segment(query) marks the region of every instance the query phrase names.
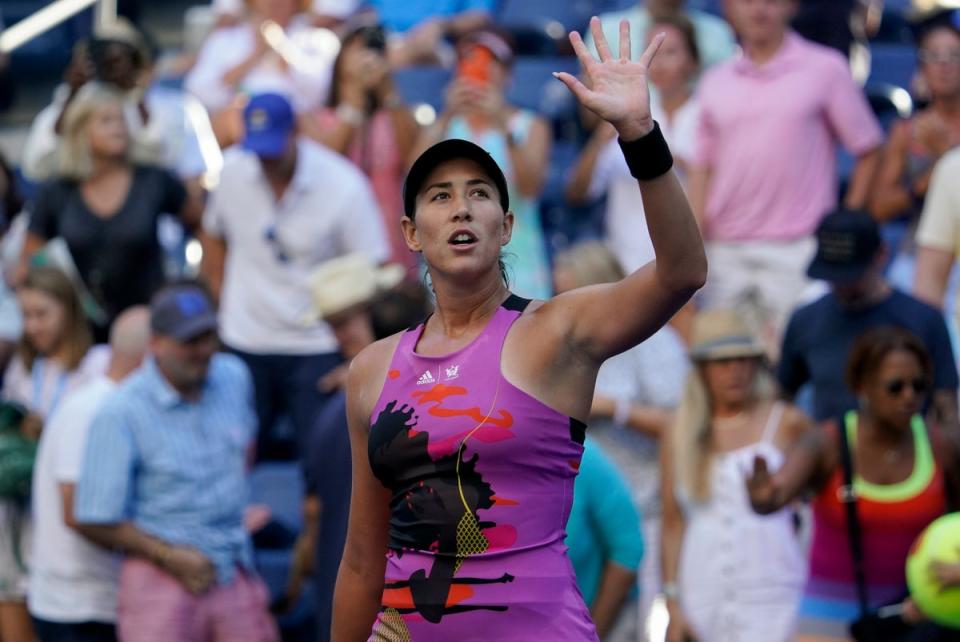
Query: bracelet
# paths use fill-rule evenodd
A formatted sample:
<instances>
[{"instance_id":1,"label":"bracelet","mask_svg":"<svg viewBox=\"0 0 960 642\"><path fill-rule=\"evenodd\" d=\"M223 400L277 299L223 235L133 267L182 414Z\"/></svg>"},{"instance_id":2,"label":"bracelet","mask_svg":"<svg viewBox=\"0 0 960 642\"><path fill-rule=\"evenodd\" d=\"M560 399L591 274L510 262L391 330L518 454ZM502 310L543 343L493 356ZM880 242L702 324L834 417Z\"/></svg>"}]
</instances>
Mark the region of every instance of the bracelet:
<instances>
[{"instance_id":1,"label":"bracelet","mask_svg":"<svg viewBox=\"0 0 960 642\"><path fill-rule=\"evenodd\" d=\"M362 125L364 121L364 114L361 110L346 103L341 103L336 109L335 114L342 122L355 127Z\"/></svg>"},{"instance_id":2,"label":"bracelet","mask_svg":"<svg viewBox=\"0 0 960 642\"><path fill-rule=\"evenodd\" d=\"M676 582L671 581L663 583L661 591L665 598L675 600L679 597L679 590L678 586Z\"/></svg>"},{"instance_id":3,"label":"bracelet","mask_svg":"<svg viewBox=\"0 0 960 642\"><path fill-rule=\"evenodd\" d=\"M618 427L622 428L627 426L629 420L631 408L631 404L628 400L622 399L616 399L614 402L614 410L612 419L614 424Z\"/></svg>"},{"instance_id":4,"label":"bracelet","mask_svg":"<svg viewBox=\"0 0 960 642\"><path fill-rule=\"evenodd\" d=\"M673 157L663 136L658 123L654 122L654 129L644 136L636 140L628 142L618 139L623 154L632 176L640 181L653 180L669 172L673 165Z\"/></svg>"}]
</instances>

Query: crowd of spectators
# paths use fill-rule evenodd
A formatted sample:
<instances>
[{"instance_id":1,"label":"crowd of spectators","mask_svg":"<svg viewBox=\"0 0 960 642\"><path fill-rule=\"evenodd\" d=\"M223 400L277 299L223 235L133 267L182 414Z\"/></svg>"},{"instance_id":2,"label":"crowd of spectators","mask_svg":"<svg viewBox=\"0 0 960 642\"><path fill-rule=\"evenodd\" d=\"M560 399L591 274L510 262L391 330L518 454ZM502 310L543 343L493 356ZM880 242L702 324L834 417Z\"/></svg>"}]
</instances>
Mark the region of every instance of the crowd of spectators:
<instances>
[{"instance_id":1,"label":"crowd of spectators","mask_svg":"<svg viewBox=\"0 0 960 642\"><path fill-rule=\"evenodd\" d=\"M78 43L49 104L35 115L20 157L0 162L0 263L5 281L0 290L0 642L329 640L334 585L345 539L352 472L344 389L350 362L366 345L420 324L430 314L430 282L415 251L416 230L402 225L405 173L421 151L446 138L470 139L488 151L505 173L515 225L500 266L514 293L534 300L618 280L655 259L639 192L611 126L551 100L547 75L539 108L520 98L513 79L523 61L571 59L544 2L529 2L529 23L499 19L525 3L488 0L213 0L209 33L162 74L143 26L119 18ZM759 0L606 2L589 3L614 50L627 20L636 58L658 33L666 35L649 73L652 112L669 144L705 241L710 269L705 289L665 327L642 344L605 362L599 374L568 532L571 563L601 639L630 642L845 640L863 608L903 601L903 618L930 640L951 640L906 598L905 558L922 529L960 501L957 323L953 309L960 237L960 12L920 3L913 13L883 0ZM854 76L858 48L893 18L910 24L917 64L910 87L917 110L888 123ZM259 470L293 468L276 501L253 502ZM862 521L851 535L841 490L854 488ZM960 584L960 560L932 569L944 589ZM421 105L411 74L442 79ZM562 26L583 31L589 50L596 48L585 21Z\"/></svg>"}]
</instances>

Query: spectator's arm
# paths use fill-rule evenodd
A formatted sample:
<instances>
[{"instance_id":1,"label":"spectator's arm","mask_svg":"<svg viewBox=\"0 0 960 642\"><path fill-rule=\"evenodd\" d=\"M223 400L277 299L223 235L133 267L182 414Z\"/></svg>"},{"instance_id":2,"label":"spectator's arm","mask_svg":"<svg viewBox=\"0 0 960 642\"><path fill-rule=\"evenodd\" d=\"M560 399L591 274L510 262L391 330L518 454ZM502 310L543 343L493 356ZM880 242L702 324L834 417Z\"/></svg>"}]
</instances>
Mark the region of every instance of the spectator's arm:
<instances>
[{"instance_id":1,"label":"spectator's arm","mask_svg":"<svg viewBox=\"0 0 960 642\"><path fill-rule=\"evenodd\" d=\"M169 547L166 543L159 539L148 535L129 522L123 522L116 524L92 524L78 523L75 517L67 521L68 525L87 539L100 546L107 549L120 552L126 555L139 557L161 567L164 556ZM64 495L64 508L68 506L66 495ZM73 497L71 492L70 501L72 507Z\"/></svg>"},{"instance_id":2,"label":"spectator's arm","mask_svg":"<svg viewBox=\"0 0 960 642\"><path fill-rule=\"evenodd\" d=\"M675 492L676 484L673 457L673 437L667 434L661 441L660 450L660 464L661 478L660 489L662 509L662 520L660 549L661 581L665 589L667 606L671 621L677 624L679 628L682 615L676 593L681 549L685 528L685 520Z\"/></svg>"},{"instance_id":3,"label":"spectator's arm","mask_svg":"<svg viewBox=\"0 0 960 642\"><path fill-rule=\"evenodd\" d=\"M613 561L607 561L604 567L595 599L590 609L590 613L595 625L598 637L602 640L607 636L624 606L630 592L635 585L637 575L636 571L626 568Z\"/></svg>"},{"instance_id":4,"label":"spectator's arm","mask_svg":"<svg viewBox=\"0 0 960 642\"><path fill-rule=\"evenodd\" d=\"M74 515L74 497L76 485L72 483L66 483L60 482L58 486L61 498L63 515L65 524L72 529L79 531L78 524Z\"/></svg>"},{"instance_id":5,"label":"spectator's arm","mask_svg":"<svg viewBox=\"0 0 960 642\"><path fill-rule=\"evenodd\" d=\"M636 579L636 572L643 555L643 541L640 529L640 519L634 506L629 488L614 464L598 451L587 462L595 467L588 479L591 483L588 488L589 502L588 507L592 516L591 522L598 528L602 548L606 553L605 566L595 599L590 609L600 638L604 638L612 627Z\"/></svg>"},{"instance_id":6,"label":"spectator's arm","mask_svg":"<svg viewBox=\"0 0 960 642\"><path fill-rule=\"evenodd\" d=\"M195 97L213 114L227 106L234 94L235 87L256 64L264 50L258 46L254 47L253 51L238 61L235 40L231 36L234 30L222 30L218 29L209 34L198 54L196 62L184 80L184 88ZM263 39L258 34L256 43L262 43ZM249 67L246 71L240 67Z\"/></svg>"},{"instance_id":7,"label":"spectator's arm","mask_svg":"<svg viewBox=\"0 0 960 642\"><path fill-rule=\"evenodd\" d=\"M567 201L572 204L577 205L589 202L598 167L600 156L612 138L616 136L616 130L605 123L601 123L601 126L596 129L581 153L567 183L565 194Z\"/></svg>"},{"instance_id":8,"label":"spectator's arm","mask_svg":"<svg viewBox=\"0 0 960 642\"><path fill-rule=\"evenodd\" d=\"M227 245L224 239L204 231L197 234L203 249L200 273L206 282L215 301L219 302L222 292L224 277Z\"/></svg>"},{"instance_id":9,"label":"spectator's arm","mask_svg":"<svg viewBox=\"0 0 960 642\"><path fill-rule=\"evenodd\" d=\"M167 543L142 531L129 521L115 524L78 524L77 529L83 536L102 547L122 552L126 555L139 557L148 561L174 577L186 590L195 595L202 595L216 582L216 572L212 563L200 552L190 547L176 546Z\"/></svg>"},{"instance_id":10,"label":"spectator's arm","mask_svg":"<svg viewBox=\"0 0 960 642\"><path fill-rule=\"evenodd\" d=\"M903 181L906 170L906 161L909 132L909 124L905 121L900 121L893 127L879 163L877 178L869 200L869 209L874 218L881 222L889 220L901 214L911 206L911 195Z\"/></svg>"},{"instance_id":11,"label":"spectator's arm","mask_svg":"<svg viewBox=\"0 0 960 642\"><path fill-rule=\"evenodd\" d=\"M828 444L822 430L813 426L808 418L792 406L785 414L781 431L787 434L791 440L783 448L786 456L783 466L775 473L769 473L766 462L761 456L755 458L752 472L746 477L745 482L753 510L760 515L770 514L779 510L799 497L806 491L815 488L825 477L825 473L832 468L828 462Z\"/></svg>"},{"instance_id":12,"label":"spectator's arm","mask_svg":"<svg viewBox=\"0 0 960 642\"><path fill-rule=\"evenodd\" d=\"M942 310L944 298L951 270L960 242L960 204L956 178L960 169L960 152L949 152L935 165L916 234L918 253L917 266L914 284L914 292L917 297Z\"/></svg>"},{"instance_id":13,"label":"spectator's arm","mask_svg":"<svg viewBox=\"0 0 960 642\"><path fill-rule=\"evenodd\" d=\"M256 68L269 50L269 46L263 36L259 25L255 25L255 45L252 51L243 59L237 64L227 69L220 78L221 83L227 87L234 88L238 86L251 71Z\"/></svg>"},{"instance_id":14,"label":"spectator's arm","mask_svg":"<svg viewBox=\"0 0 960 642\"><path fill-rule=\"evenodd\" d=\"M456 38L463 35L485 26L490 22L491 16L491 12L494 3L487 0L472 0L467 3L467 8L463 11L453 16L446 21L444 26L444 30L446 34Z\"/></svg>"},{"instance_id":15,"label":"spectator's arm","mask_svg":"<svg viewBox=\"0 0 960 642\"><path fill-rule=\"evenodd\" d=\"M198 178L184 183L169 171L163 171L163 202L161 206L161 213L177 214L182 224L189 230L195 230L201 223L204 205L203 199L204 193Z\"/></svg>"},{"instance_id":16,"label":"spectator's arm","mask_svg":"<svg viewBox=\"0 0 960 642\"><path fill-rule=\"evenodd\" d=\"M305 583L314 570L316 548L318 544L320 535L320 518L322 510L322 503L316 495L309 494L304 498L303 509L304 526L295 543L293 550L293 558L283 599L288 608L293 606L301 594Z\"/></svg>"},{"instance_id":17,"label":"spectator's arm","mask_svg":"<svg viewBox=\"0 0 960 642\"><path fill-rule=\"evenodd\" d=\"M914 295L919 299L941 310L944 306L944 299L951 271L955 260L953 252L948 250L920 245L917 252L917 263L914 284Z\"/></svg>"},{"instance_id":18,"label":"spectator's arm","mask_svg":"<svg viewBox=\"0 0 960 642\"><path fill-rule=\"evenodd\" d=\"M879 162L883 140L883 133L861 89L852 79L846 60L837 53L824 66L823 73L826 85L824 109L827 123L844 147L857 158L844 202L846 207L852 209L862 209L866 207Z\"/></svg>"},{"instance_id":19,"label":"spectator's arm","mask_svg":"<svg viewBox=\"0 0 960 642\"><path fill-rule=\"evenodd\" d=\"M420 135L420 125L414 117L409 106L400 102L399 94L396 94L397 98L390 101L390 117L393 122L393 132L397 139L397 147L401 158L409 158L410 154Z\"/></svg>"},{"instance_id":20,"label":"spectator's arm","mask_svg":"<svg viewBox=\"0 0 960 642\"><path fill-rule=\"evenodd\" d=\"M202 228L197 234L203 251L200 272L203 277L207 282L215 301L220 301L225 272L225 263L227 255L230 224L230 216L234 213L222 203L225 191L230 188L221 180L220 184L209 196L202 218Z\"/></svg>"},{"instance_id":21,"label":"spectator's arm","mask_svg":"<svg viewBox=\"0 0 960 642\"><path fill-rule=\"evenodd\" d=\"M514 177L513 182L519 194L527 198L534 199L538 197L541 191L546 175L552 143L552 135L546 122L540 118L534 118L525 141L514 140L512 135L507 136L508 145Z\"/></svg>"},{"instance_id":22,"label":"spectator's arm","mask_svg":"<svg viewBox=\"0 0 960 642\"><path fill-rule=\"evenodd\" d=\"M615 419L619 404L625 404L625 426L642 434L658 438L667 431L674 414L668 409L640 404L601 395L595 395L591 409L591 418Z\"/></svg>"},{"instance_id":23,"label":"spectator's arm","mask_svg":"<svg viewBox=\"0 0 960 642\"><path fill-rule=\"evenodd\" d=\"M866 207L874 179L880 163L881 155L881 148L876 148L858 156L848 186L844 201L845 208L858 210Z\"/></svg>"},{"instance_id":24,"label":"spectator's arm","mask_svg":"<svg viewBox=\"0 0 960 642\"><path fill-rule=\"evenodd\" d=\"M708 237L707 222L707 202L712 176L712 171L707 166L693 166L689 171L687 189L689 196L691 208L695 217L699 228L704 237Z\"/></svg>"}]
</instances>

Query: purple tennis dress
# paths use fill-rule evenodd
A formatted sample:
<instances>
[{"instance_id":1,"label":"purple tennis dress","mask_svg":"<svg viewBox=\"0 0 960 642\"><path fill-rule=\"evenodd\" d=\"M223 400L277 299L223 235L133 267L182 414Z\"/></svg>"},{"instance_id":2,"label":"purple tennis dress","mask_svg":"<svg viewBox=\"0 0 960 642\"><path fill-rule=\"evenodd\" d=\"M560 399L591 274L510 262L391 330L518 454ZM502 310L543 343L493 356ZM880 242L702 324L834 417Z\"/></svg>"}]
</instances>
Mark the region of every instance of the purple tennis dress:
<instances>
[{"instance_id":1,"label":"purple tennis dress","mask_svg":"<svg viewBox=\"0 0 960 642\"><path fill-rule=\"evenodd\" d=\"M391 491L389 541L382 606L371 635L372 641L591 641L598 640L566 553L565 528L571 507L575 479L583 450L584 425L547 407L506 380L500 372L500 357L507 332L529 302L512 295L496 312L482 333L466 347L442 357L426 357L414 353L424 325L405 332L396 349L384 388L371 419L369 458L374 475Z\"/></svg>"}]
</instances>

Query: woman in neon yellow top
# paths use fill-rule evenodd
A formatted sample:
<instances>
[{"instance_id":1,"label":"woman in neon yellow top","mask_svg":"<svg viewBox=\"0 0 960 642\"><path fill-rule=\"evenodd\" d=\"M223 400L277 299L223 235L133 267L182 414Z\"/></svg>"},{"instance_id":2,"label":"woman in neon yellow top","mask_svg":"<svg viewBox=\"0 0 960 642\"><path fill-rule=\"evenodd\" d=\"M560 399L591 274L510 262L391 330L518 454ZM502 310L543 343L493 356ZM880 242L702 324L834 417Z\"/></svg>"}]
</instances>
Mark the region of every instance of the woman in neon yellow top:
<instances>
[{"instance_id":1,"label":"woman in neon yellow top","mask_svg":"<svg viewBox=\"0 0 960 642\"><path fill-rule=\"evenodd\" d=\"M838 431L845 430L851 454L853 473L868 608L874 609L902 598L906 594L905 561L912 544L927 525L948 510L948 489L960 494L959 480L949 478L960 470L960 446L926 426L920 412L932 378L930 358L920 340L900 328L879 327L861 336L852 348L847 366L848 386L858 394L860 410L848 413L839 425L814 434L789 452L785 465L774 475L768 474L764 461L755 462L754 473L747 483L754 509L763 514L790 502L805 491L814 490L814 537L810 553L809 576L802 604L798 642L846 641L850 639L849 626L862 615L847 526L846 506L841 500L846 494Z\"/></svg>"}]
</instances>

